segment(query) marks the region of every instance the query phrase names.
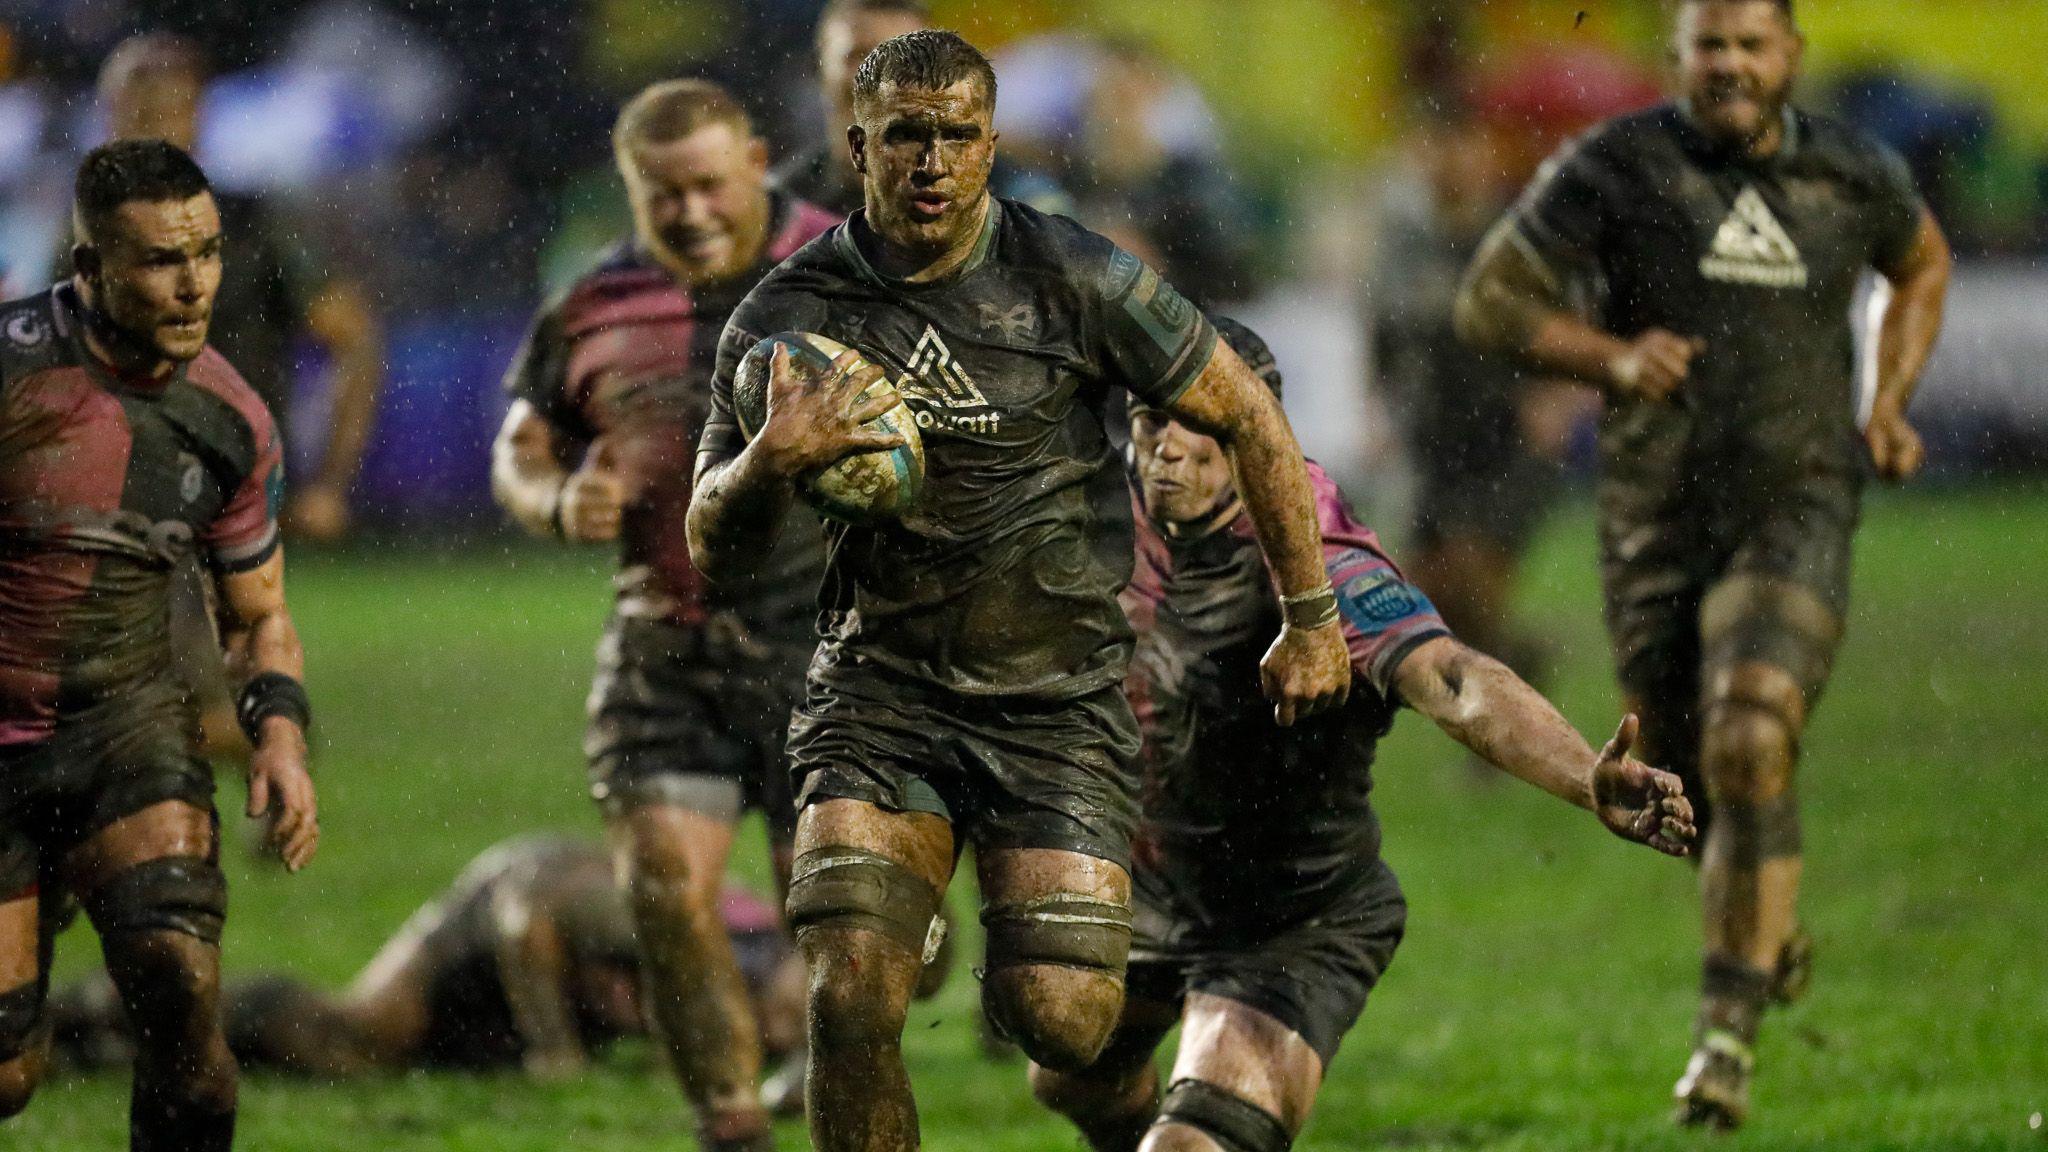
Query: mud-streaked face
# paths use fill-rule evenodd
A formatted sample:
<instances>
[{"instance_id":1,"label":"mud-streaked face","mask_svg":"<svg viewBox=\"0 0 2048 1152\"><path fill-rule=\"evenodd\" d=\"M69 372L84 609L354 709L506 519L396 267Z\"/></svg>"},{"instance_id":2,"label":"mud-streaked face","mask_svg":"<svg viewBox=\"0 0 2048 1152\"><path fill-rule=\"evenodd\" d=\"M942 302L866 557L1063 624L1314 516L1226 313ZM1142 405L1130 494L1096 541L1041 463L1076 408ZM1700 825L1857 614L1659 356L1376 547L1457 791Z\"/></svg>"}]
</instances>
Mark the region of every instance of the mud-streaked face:
<instances>
[{"instance_id":1,"label":"mud-streaked face","mask_svg":"<svg viewBox=\"0 0 2048 1152\"><path fill-rule=\"evenodd\" d=\"M222 239L219 212L211 194L203 193L184 200L133 201L120 205L89 239L94 255L83 267L97 308L122 331L167 361L190 362L204 349L222 275Z\"/></svg>"},{"instance_id":2,"label":"mud-streaked face","mask_svg":"<svg viewBox=\"0 0 2048 1152\"><path fill-rule=\"evenodd\" d=\"M1228 456L1214 438L1188 428L1160 409L1134 405L1131 411L1131 434L1134 462L1145 507L1154 518L1169 524L1185 524L1206 519L1234 495L1234 477Z\"/></svg>"},{"instance_id":3,"label":"mud-streaked face","mask_svg":"<svg viewBox=\"0 0 2048 1152\"><path fill-rule=\"evenodd\" d=\"M939 91L886 84L863 109L861 120L848 131L856 167L863 175L869 225L888 243L911 250L948 250L982 223L982 208L995 155L996 134L992 126L992 101L977 80L965 79Z\"/></svg>"}]
</instances>

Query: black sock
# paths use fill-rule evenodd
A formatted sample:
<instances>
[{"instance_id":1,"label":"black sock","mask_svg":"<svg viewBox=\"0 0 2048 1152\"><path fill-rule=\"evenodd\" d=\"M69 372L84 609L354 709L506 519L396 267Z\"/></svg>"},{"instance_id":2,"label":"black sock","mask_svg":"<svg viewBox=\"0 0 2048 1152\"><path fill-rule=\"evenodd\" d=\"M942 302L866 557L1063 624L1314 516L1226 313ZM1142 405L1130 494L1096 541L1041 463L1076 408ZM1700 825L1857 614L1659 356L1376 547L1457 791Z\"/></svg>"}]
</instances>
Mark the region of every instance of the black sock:
<instances>
[{"instance_id":1,"label":"black sock","mask_svg":"<svg viewBox=\"0 0 2048 1152\"><path fill-rule=\"evenodd\" d=\"M1699 1033L1716 1030L1732 1033L1745 1044L1753 1044L1771 985L1771 973L1753 968L1737 958L1710 954L1705 959L1702 977L1702 1003L1699 1020Z\"/></svg>"}]
</instances>

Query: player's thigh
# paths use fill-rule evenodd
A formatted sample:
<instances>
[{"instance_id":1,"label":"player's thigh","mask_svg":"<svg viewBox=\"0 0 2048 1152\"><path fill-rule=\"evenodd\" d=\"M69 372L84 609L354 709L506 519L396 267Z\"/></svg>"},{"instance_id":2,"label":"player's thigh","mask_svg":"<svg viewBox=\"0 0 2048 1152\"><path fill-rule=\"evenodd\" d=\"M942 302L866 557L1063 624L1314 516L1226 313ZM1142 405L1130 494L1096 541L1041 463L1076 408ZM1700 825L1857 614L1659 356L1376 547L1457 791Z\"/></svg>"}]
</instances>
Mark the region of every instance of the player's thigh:
<instances>
[{"instance_id":1,"label":"player's thigh","mask_svg":"<svg viewBox=\"0 0 2048 1152\"><path fill-rule=\"evenodd\" d=\"M1189 996L1183 1017L1180 1041L1159 1126L1180 1125L1212 1134L1217 1127L1243 1125L1255 1132L1263 1125L1244 1106L1271 1117L1290 1139L1305 1123L1323 1079L1323 1061L1309 1041L1272 1015L1232 999L1196 991Z\"/></svg>"}]
</instances>

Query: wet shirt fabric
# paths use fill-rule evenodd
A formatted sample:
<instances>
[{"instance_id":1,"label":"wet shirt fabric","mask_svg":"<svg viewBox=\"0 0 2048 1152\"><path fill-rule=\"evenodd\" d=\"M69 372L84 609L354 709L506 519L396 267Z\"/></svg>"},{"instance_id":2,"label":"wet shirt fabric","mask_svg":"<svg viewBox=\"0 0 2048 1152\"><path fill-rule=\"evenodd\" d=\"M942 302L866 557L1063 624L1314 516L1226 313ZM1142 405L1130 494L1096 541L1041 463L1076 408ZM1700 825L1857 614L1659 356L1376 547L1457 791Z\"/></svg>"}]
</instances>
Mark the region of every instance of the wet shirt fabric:
<instances>
[{"instance_id":1,"label":"wet shirt fabric","mask_svg":"<svg viewBox=\"0 0 2048 1152\"><path fill-rule=\"evenodd\" d=\"M720 332L742 296L765 272L836 221L818 208L776 197L769 241L757 266L726 284L688 290L632 240L619 243L598 265L543 308L505 378L507 392L530 403L568 445L564 463L573 467L585 451L601 443L624 478L627 496L620 536L619 614L695 625L721 609L730 609L755 630L810 643L817 583L823 566L823 541L814 520L787 525L772 561L749 578L711 586L689 560L685 525L696 441L710 407L709 382Z\"/></svg>"},{"instance_id":2,"label":"wet shirt fabric","mask_svg":"<svg viewBox=\"0 0 2048 1152\"><path fill-rule=\"evenodd\" d=\"M1687 488L1692 511L1736 517L1791 485L1815 478L1831 481L1853 505L1865 458L1857 435L1851 304L1865 270L1893 266L1911 250L1924 208L1902 161L1881 143L1838 121L1787 109L1783 147L1768 159L1752 160L1717 146L1668 105L1608 122L1554 156L1512 214L1513 237L1562 283L1584 277L1595 283L1601 326L1626 339L1656 326L1706 342L1675 402L1611 398L1600 435L1608 482L1671 492Z\"/></svg>"},{"instance_id":3,"label":"wet shirt fabric","mask_svg":"<svg viewBox=\"0 0 2048 1152\"><path fill-rule=\"evenodd\" d=\"M1399 701L1392 682L1401 663L1418 645L1449 632L1427 598L1404 579L1370 530L1359 524L1327 474L1310 464L1326 565L1336 592L1355 679L1345 708L1280 728L1261 689L1259 662L1282 625L1277 593L1247 514L1205 535L1179 538L1141 514L1137 569L1122 601L1139 636L1126 687L1143 734L1141 821L1133 850L1134 880L1143 897L1206 934L1255 937L1323 915L1363 890L1391 884L1379 859L1380 827L1369 801L1375 744L1390 729Z\"/></svg>"},{"instance_id":4,"label":"wet shirt fabric","mask_svg":"<svg viewBox=\"0 0 2048 1152\"><path fill-rule=\"evenodd\" d=\"M224 574L250 570L268 561L278 546L277 510L282 490L282 457L275 426L262 401L218 353L209 349L159 382L119 379L85 351L80 304L68 280L43 295L0 305L0 746L38 745L69 731L149 735L155 755L183 760L188 707L170 656L169 598L174 569L193 558ZM132 746L124 758L149 760Z\"/></svg>"},{"instance_id":5,"label":"wet shirt fabric","mask_svg":"<svg viewBox=\"0 0 2048 1152\"><path fill-rule=\"evenodd\" d=\"M1128 501L1111 498L1126 482L1112 460L1105 424L1113 389L1121 385L1155 406L1169 404L1203 371L1216 342L1214 327L1142 262L1069 220L995 198L978 246L960 271L940 282L909 285L878 272L862 250L876 241L859 213L772 271L735 314L722 344L702 451L729 456L744 447L730 401L738 361L761 337L788 330L819 333L857 349L886 372L913 412L923 440L927 472L921 503L899 520L869 528L828 523L829 558L820 603L824 641L811 677L828 685L869 665L957 696L1075 700L1121 681L1132 638L1115 598L1131 572Z\"/></svg>"}]
</instances>

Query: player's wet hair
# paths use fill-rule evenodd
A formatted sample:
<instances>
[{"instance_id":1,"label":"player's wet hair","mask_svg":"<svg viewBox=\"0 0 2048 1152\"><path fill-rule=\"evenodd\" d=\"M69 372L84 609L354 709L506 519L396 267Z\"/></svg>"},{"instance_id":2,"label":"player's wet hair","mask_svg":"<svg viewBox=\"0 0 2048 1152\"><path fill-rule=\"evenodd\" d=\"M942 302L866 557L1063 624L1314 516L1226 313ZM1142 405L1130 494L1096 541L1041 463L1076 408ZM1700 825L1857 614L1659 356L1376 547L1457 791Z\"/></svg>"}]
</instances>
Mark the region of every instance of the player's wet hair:
<instances>
[{"instance_id":1,"label":"player's wet hair","mask_svg":"<svg viewBox=\"0 0 2048 1152\"><path fill-rule=\"evenodd\" d=\"M184 76L203 81L210 71L205 53L196 41L178 34L160 31L138 34L123 41L110 51L102 64L98 77L99 92L105 97L121 86L140 78L168 75Z\"/></svg>"},{"instance_id":2,"label":"player's wet hair","mask_svg":"<svg viewBox=\"0 0 2048 1152\"><path fill-rule=\"evenodd\" d=\"M182 149L164 140L143 139L113 142L94 149L81 162L74 185L74 214L88 235L94 235L121 205L136 201L151 202L182 201L212 190L202 168Z\"/></svg>"},{"instance_id":3,"label":"player's wet hair","mask_svg":"<svg viewBox=\"0 0 2048 1152\"><path fill-rule=\"evenodd\" d=\"M854 92L855 106L876 98L884 84L927 91L941 91L966 79L977 82L989 107L993 108L998 86L991 62L977 49L954 31L926 29L895 37L878 45L862 63L855 77Z\"/></svg>"},{"instance_id":4,"label":"player's wet hair","mask_svg":"<svg viewBox=\"0 0 2048 1152\"><path fill-rule=\"evenodd\" d=\"M613 127L614 154L622 155L632 148L640 145L673 143L711 125L728 125L741 137L753 136L752 119L743 107L721 86L703 79L677 79L658 82L644 89L623 107Z\"/></svg>"},{"instance_id":5,"label":"player's wet hair","mask_svg":"<svg viewBox=\"0 0 2048 1152\"><path fill-rule=\"evenodd\" d=\"M816 26L820 37L830 24L859 15L872 13L905 15L929 24L932 18L931 7L927 0L829 0L821 12Z\"/></svg>"}]
</instances>

